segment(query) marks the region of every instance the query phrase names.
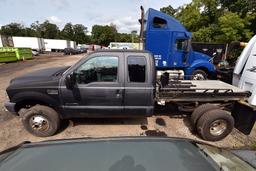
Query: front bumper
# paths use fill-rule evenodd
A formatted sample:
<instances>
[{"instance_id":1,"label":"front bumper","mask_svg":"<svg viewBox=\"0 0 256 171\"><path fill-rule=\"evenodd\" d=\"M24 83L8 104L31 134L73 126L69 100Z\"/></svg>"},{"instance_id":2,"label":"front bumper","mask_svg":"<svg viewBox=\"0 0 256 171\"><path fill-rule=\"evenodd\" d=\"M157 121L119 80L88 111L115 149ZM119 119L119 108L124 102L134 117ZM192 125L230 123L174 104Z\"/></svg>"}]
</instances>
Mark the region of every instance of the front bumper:
<instances>
[{"instance_id":1,"label":"front bumper","mask_svg":"<svg viewBox=\"0 0 256 171\"><path fill-rule=\"evenodd\" d=\"M16 103L9 102L5 102L4 105L6 109L10 112L14 114L16 114L15 107Z\"/></svg>"}]
</instances>

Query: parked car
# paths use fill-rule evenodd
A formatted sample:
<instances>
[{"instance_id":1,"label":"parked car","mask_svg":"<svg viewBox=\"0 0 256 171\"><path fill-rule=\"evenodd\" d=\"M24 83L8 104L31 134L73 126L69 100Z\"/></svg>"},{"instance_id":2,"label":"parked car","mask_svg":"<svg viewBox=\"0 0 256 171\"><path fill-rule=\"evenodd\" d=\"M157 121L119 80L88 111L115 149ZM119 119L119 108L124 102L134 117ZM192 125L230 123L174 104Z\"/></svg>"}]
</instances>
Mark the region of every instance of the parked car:
<instances>
[{"instance_id":1,"label":"parked car","mask_svg":"<svg viewBox=\"0 0 256 171\"><path fill-rule=\"evenodd\" d=\"M87 53L87 49L83 48L75 48L77 49L71 48L65 48L64 51L64 55L72 55L84 53Z\"/></svg>"},{"instance_id":2,"label":"parked car","mask_svg":"<svg viewBox=\"0 0 256 171\"><path fill-rule=\"evenodd\" d=\"M49 141L34 143L24 143L0 153L0 170L5 171L33 171L37 170L58 171L108 171L182 171L242 171L255 171L255 151L233 151L222 149L202 143L186 139L164 138L138 137L127 137L125 138L112 138L90 139L61 140L57 141Z\"/></svg>"},{"instance_id":3,"label":"parked car","mask_svg":"<svg viewBox=\"0 0 256 171\"><path fill-rule=\"evenodd\" d=\"M117 49L122 49L127 50L132 49L128 46L121 46Z\"/></svg>"},{"instance_id":4,"label":"parked car","mask_svg":"<svg viewBox=\"0 0 256 171\"><path fill-rule=\"evenodd\" d=\"M78 48L81 53L87 53L87 48L79 47L81 48Z\"/></svg>"},{"instance_id":5,"label":"parked car","mask_svg":"<svg viewBox=\"0 0 256 171\"><path fill-rule=\"evenodd\" d=\"M73 55L81 53L77 50L73 48L65 48L64 51L64 55Z\"/></svg>"},{"instance_id":6,"label":"parked car","mask_svg":"<svg viewBox=\"0 0 256 171\"><path fill-rule=\"evenodd\" d=\"M32 55L34 56L38 56L39 54L39 52L37 50L33 49L32 50Z\"/></svg>"}]
</instances>

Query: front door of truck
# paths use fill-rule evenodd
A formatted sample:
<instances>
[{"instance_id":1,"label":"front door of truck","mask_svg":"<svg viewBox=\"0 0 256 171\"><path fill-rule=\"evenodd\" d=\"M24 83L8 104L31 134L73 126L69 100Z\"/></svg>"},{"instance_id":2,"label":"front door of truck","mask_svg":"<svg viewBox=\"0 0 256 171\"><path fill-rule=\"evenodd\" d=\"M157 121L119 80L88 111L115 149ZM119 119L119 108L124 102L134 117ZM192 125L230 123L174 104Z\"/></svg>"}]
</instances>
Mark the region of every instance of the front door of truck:
<instances>
[{"instance_id":1,"label":"front door of truck","mask_svg":"<svg viewBox=\"0 0 256 171\"><path fill-rule=\"evenodd\" d=\"M184 33L173 32L173 39L171 47L171 51L173 51L170 53L171 57L171 63L174 68L178 68L185 67L186 65L188 52L186 52L188 44L188 39L184 37Z\"/></svg>"},{"instance_id":2,"label":"front door of truck","mask_svg":"<svg viewBox=\"0 0 256 171\"><path fill-rule=\"evenodd\" d=\"M63 96L65 112L68 115L74 113L81 117L85 116L96 117L106 116L109 115L114 116L123 112L123 93L122 82L123 67L119 66L122 64L123 57L121 53L116 53L112 55L103 53L99 56L92 56L90 57L72 72L75 78L76 83L73 89L69 90L65 89L63 92Z\"/></svg>"}]
</instances>

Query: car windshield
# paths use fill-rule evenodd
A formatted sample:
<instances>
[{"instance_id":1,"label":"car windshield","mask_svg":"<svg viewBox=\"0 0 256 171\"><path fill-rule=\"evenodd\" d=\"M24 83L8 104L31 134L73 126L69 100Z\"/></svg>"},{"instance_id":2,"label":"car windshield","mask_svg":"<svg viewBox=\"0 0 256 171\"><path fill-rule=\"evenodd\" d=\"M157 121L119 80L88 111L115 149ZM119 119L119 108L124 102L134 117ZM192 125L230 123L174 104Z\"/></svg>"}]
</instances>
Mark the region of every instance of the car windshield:
<instances>
[{"instance_id":1,"label":"car windshield","mask_svg":"<svg viewBox=\"0 0 256 171\"><path fill-rule=\"evenodd\" d=\"M139 139L91 140L86 140L68 141L44 143L25 145L7 157L0 165L0 170L17 171L32 171L36 170L59 171L81 171L79 170L88 171L107 171L105 170L114 171L155 171L159 170L192 171L211 171L216 170L217 165L210 163L196 146L187 141L160 139L145 139L141 138Z\"/></svg>"}]
</instances>

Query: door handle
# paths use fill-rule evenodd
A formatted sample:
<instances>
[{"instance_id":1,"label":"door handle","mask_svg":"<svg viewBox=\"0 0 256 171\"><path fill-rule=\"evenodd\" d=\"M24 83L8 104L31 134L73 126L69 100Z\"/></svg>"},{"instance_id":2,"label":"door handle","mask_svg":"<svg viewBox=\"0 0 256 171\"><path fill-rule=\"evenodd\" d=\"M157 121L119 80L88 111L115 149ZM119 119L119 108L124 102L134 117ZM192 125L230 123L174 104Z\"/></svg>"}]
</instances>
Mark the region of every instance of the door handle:
<instances>
[{"instance_id":1,"label":"door handle","mask_svg":"<svg viewBox=\"0 0 256 171\"><path fill-rule=\"evenodd\" d=\"M122 93L122 91L118 89L117 91L116 89L116 96L117 98L121 98L122 96L121 91Z\"/></svg>"}]
</instances>

